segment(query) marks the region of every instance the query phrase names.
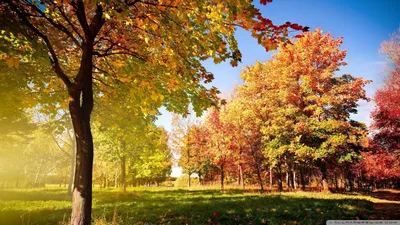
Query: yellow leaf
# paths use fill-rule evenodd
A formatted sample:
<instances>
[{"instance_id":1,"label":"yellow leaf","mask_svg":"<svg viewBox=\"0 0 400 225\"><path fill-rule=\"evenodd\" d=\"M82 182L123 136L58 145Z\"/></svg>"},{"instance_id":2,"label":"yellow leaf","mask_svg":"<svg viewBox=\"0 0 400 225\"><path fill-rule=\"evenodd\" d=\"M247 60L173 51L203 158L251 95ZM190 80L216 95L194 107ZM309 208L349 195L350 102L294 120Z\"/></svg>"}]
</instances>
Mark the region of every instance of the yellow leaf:
<instances>
[{"instance_id":1,"label":"yellow leaf","mask_svg":"<svg viewBox=\"0 0 400 225\"><path fill-rule=\"evenodd\" d=\"M19 67L20 61L19 59L15 58L9 58L6 62L7 66L10 68L14 67L17 68Z\"/></svg>"},{"instance_id":2,"label":"yellow leaf","mask_svg":"<svg viewBox=\"0 0 400 225\"><path fill-rule=\"evenodd\" d=\"M148 112L152 115L154 115L158 112L155 110L150 110L150 112Z\"/></svg>"},{"instance_id":3,"label":"yellow leaf","mask_svg":"<svg viewBox=\"0 0 400 225\"><path fill-rule=\"evenodd\" d=\"M111 16L107 13L105 13L104 16L106 20L112 19L111 18Z\"/></svg>"}]
</instances>

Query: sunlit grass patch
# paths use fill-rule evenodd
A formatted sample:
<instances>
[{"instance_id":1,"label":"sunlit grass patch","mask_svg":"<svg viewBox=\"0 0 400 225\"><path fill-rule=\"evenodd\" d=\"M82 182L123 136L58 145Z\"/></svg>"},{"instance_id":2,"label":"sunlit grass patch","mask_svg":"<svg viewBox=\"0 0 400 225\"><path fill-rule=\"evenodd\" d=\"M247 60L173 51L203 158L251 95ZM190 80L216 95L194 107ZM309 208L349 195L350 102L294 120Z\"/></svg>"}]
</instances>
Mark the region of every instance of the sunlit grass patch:
<instances>
[{"instance_id":1,"label":"sunlit grass patch","mask_svg":"<svg viewBox=\"0 0 400 225\"><path fill-rule=\"evenodd\" d=\"M93 213L93 224L101 224L189 224L318 224L322 224L329 219L355 219L364 214L372 213L372 204L367 196L302 192L274 193L263 194L255 193L244 193L240 190L233 190L224 192L214 189L194 189L158 188L131 188L125 194L116 189L95 189L94 190ZM71 197L67 195L65 189L51 189L9 190L0 190L0 224L67 224L71 210Z\"/></svg>"}]
</instances>

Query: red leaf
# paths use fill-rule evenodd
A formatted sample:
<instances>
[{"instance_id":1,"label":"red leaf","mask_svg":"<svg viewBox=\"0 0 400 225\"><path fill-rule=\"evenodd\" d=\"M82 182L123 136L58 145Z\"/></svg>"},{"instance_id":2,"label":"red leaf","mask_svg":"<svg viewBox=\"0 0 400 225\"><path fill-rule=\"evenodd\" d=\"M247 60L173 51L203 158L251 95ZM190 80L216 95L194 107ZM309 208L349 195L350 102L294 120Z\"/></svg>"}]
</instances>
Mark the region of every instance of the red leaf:
<instances>
[{"instance_id":1,"label":"red leaf","mask_svg":"<svg viewBox=\"0 0 400 225\"><path fill-rule=\"evenodd\" d=\"M273 1L271 0L260 0L260 2L261 4L266 5L267 3L271 3Z\"/></svg>"}]
</instances>

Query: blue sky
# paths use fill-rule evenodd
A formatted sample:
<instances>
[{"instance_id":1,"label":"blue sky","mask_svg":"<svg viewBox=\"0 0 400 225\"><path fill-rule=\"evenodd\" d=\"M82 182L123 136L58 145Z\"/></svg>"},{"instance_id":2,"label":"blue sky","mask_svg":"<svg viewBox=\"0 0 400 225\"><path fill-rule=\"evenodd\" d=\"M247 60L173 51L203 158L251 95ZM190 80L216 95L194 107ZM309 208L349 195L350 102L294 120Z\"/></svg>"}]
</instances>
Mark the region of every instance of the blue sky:
<instances>
[{"instance_id":1,"label":"blue sky","mask_svg":"<svg viewBox=\"0 0 400 225\"><path fill-rule=\"evenodd\" d=\"M276 0L265 6L256 4L256 7L260 9L264 17L271 19L276 24L281 24L288 21L310 27L312 31L316 28L321 28L324 33L331 33L334 37L338 37L342 36L344 38L342 48L347 50L347 56L345 60L349 65L342 67L340 74L348 73L356 77L360 77L374 81L366 87L368 97L373 97L376 89L381 85L385 75L386 60L383 56L379 54L379 49L382 42L389 39L391 34L395 32L400 26L400 0L301 0ZM241 64L237 67L231 67L228 62L215 65L210 61L205 62L204 65L209 71L214 73L215 79L211 84L217 87L222 93L231 91L234 83L243 83L240 79L240 72L242 67L253 64L257 61L264 61L270 58L271 53L265 52L264 48L258 45L256 40L252 38L248 32L239 29L236 35L243 57ZM369 124L371 120L369 116L374 107L374 103L363 101L359 103L359 113L353 116L354 119L365 122ZM171 127L171 114L162 109L162 114L156 123L163 126L169 131ZM174 174L180 173L175 170Z\"/></svg>"}]
</instances>

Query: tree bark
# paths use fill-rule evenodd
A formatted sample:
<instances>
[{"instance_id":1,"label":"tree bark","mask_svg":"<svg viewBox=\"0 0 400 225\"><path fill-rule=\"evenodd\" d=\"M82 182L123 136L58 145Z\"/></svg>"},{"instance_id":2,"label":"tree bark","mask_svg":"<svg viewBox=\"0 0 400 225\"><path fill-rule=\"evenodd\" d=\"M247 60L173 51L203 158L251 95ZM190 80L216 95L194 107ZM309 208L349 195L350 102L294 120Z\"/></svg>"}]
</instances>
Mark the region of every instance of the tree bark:
<instances>
[{"instance_id":1,"label":"tree bark","mask_svg":"<svg viewBox=\"0 0 400 225\"><path fill-rule=\"evenodd\" d=\"M191 172L189 168L188 173L188 182L187 185L189 189L191 186L191 178L190 180Z\"/></svg>"},{"instance_id":2,"label":"tree bark","mask_svg":"<svg viewBox=\"0 0 400 225\"><path fill-rule=\"evenodd\" d=\"M221 172L220 174L221 176L221 189L223 192L224 188L224 174L225 176L224 171L224 164L222 164L220 168Z\"/></svg>"},{"instance_id":3,"label":"tree bark","mask_svg":"<svg viewBox=\"0 0 400 225\"><path fill-rule=\"evenodd\" d=\"M338 190L339 189L338 178L336 172L334 176L334 181L335 189Z\"/></svg>"},{"instance_id":4,"label":"tree bark","mask_svg":"<svg viewBox=\"0 0 400 225\"><path fill-rule=\"evenodd\" d=\"M304 168L302 165L300 168L300 172L301 188L304 192L306 187L304 173Z\"/></svg>"},{"instance_id":5,"label":"tree bark","mask_svg":"<svg viewBox=\"0 0 400 225\"><path fill-rule=\"evenodd\" d=\"M283 191L283 179L281 166L279 163L276 168L278 177L278 189L280 192Z\"/></svg>"},{"instance_id":6,"label":"tree bark","mask_svg":"<svg viewBox=\"0 0 400 225\"><path fill-rule=\"evenodd\" d=\"M272 192L273 181L272 166L270 166L269 171L270 179L269 177L270 181L270 189Z\"/></svg>"},{"instance_id":7,"label":"tree bark","mask_svg":"<svg viewBox=\"0 0 400 225\"><path fill-rule=\"evenodd\" d=\"M87 225L91 224L92 192L93 151L93 139L91 131L90 120L91 113L93 109L92 64L92 58L93 48L92 43L86 43L83 51L80 68L77 77L79 77L83 80L77 80L77 83L69 89L69 107L72 121L75 133L76 143L76 162L73 197L72 207L71 224L74 225Z\"/></svg>"},{"instance_id":8,"label":"tree bark","mask_svg":"<svg viewBox=\"0 0 400 225\"><path fill-rule=\"evenodd\" d=\"M294 171L292 171L292 185L293 189L297 189L296 180L296 172Z\"/></svg>"},{"instance_id":9,"label":"tree bark","mask_svg":"<svg viewBox=\"0 0 400 225\"><path fill-rule=\"evenodd\" d=\"M327 176L327 173L326 162L325 162L321 160L319 164L320 164L320 168L322 175L322 190L325 192L329 191Z\"/></svg>"},{"instance_id":10,"label":"tree bark","mask_svg":"<svg viewBox=\"0 0 400 225\"><path fill-rule=\"evenodd\" d=\"M290 188L289 179L289 175L287 171L285 172L286 176L286 188L289 189Z\"/></svg>"},{"instance_id":11,"label":"tree bark","mask_svg":"<svg viewBox=\"0 0 400 225\"><path fill-rule=\"evenodd\" d=\"M242 189L245 189L245 184L244 180L243 167L241 163L239 166L239 177L240 175L239 179L239 183L242 185Z\"/></svg>"},{"instance_id":12,"label":"tree bark","mask_svg":"<svg viewBox=\"0 0 400 225\"><path fill-rule=\"evenodd\" d=\"M257 170L257 174L258 180L260 186L261 192L264 192L264 189L261 175L261 171L260 167L258 163L256 163Z\"/></svg>"},{"instance_id":13,"label":"tree bark","mask_svg":"<svg viewBox=\"0 0 400 225\"><path fill-rule=\"evenodd\" d=\"M237 185L240 186L241 184L241 178L240 167L240 163L238 166L238 176Z\"/></svg>"}]
</instances>

